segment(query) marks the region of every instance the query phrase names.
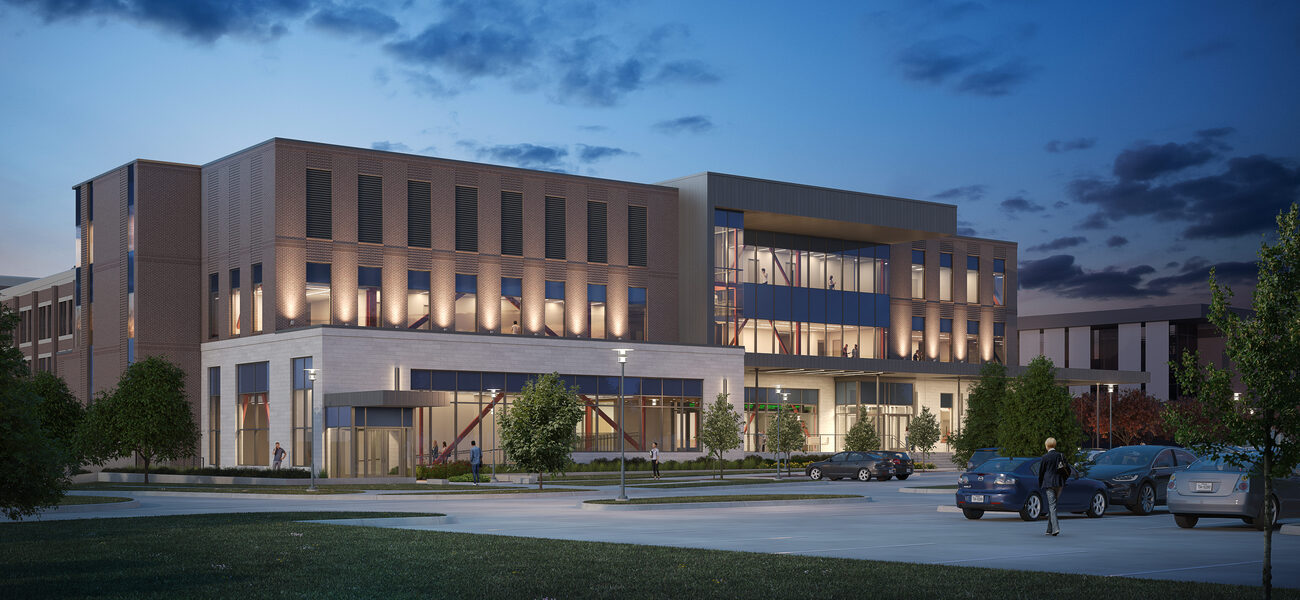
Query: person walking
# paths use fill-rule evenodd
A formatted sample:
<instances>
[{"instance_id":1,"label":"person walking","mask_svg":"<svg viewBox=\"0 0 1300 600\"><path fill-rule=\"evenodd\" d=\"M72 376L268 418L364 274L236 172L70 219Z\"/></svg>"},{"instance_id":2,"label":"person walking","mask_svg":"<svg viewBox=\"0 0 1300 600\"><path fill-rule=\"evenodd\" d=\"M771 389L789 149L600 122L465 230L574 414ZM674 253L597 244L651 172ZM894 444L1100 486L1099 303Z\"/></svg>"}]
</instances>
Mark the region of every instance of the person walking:
<instances>
[{"instance_id":1,"label":"person walking","mask_svg":"<svg viewBox=\"0 0 1300 600\"><path fill-rule=\"evenodd\" d=\"M279 470L283 460L287 454L286 450L282 448L279 442L275 442L275 447L273 451L273 470Z\"/></svg>"},{"instance_id":2,"label":"person walking","mask_svg":"<svg viewBox=\"0 0 1300 600\"><path fill-rule=\"evenodd\" d=\"M657 442L652 442L652 447L650 451L650 457L653 473L653 479L657 480L660 479L659 462L659 456L660 452L658 447Z\"/></svg>"},{"instance_id":3,"label":"person walking","mask_svg":"<svg viewBox=\"0 0 1300 600\"><path fill-rule=\"evenodd\" d=\"M438 462L446 462L448 454L447 442L443 440L441 450L438 456L439 460Z\"/></svg>"},{"instance_id":4,"label":"person walking","mask_svg":"<svg viewBox=\"0 0 1300 600\"><path fill-rule=\"evenodd\" d=\"M431 440L431 445L427 459L429 465L435 464L438 454L439 447L436 440Z\"/></svg>"},{"instance_id":5,"label":"person walking","mask_svg":"<svg viewBox=\"0 0 1300 600\"><path fill-rule=\"evenodd\" d=\"M1061 452L1056 450L1057 441L1054 437L1050 437L1045 440L1046 452L1041 459L1038 477L1039 481L1039 486L1045 496L1049 515L1048 525L1046 535L1055 536L1059 535L1060 531L1057 513L1057 502L1062 489L1069 477L1071 468Z\"/></svg>"},{"instance_id":6,"label":"person walking","mask_svg":"<svg viewBox=\"0 0 1300 600\"><path fill-rule=\"evenodd\" d=\"M477 446L475 441L471 440L470 463L473 475L473 481L474 485L479 485L479 475L482 459L481 449Z\"/></svg>"}]
</instances>

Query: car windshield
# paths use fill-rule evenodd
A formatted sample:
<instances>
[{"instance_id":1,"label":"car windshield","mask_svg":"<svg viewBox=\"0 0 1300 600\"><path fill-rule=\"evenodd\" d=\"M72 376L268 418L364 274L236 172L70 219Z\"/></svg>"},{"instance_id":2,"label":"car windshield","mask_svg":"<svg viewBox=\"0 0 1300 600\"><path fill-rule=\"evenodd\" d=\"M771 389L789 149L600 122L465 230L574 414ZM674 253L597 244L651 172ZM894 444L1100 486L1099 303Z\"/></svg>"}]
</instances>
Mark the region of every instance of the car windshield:
<instances>
[{"instance_id":1,"label":"car windshield","mask_svg":"<svg viewBox=\"0 0 1300 600\"><path fill-rule=\"evenodd\" d=\"M1253 468L1254 456L1252 455L1252 460L1246 461L1248 466L1241 466L1235 465L1225 459L1221 458L1217 460L1209 457L1196 461L1188 467L1187 471L1212 472L1231 472L1240 473L1245 472L1249 468Z\"/></svg>"},{"instance_id":2,"label":"car windshield","mask_svg":"<svg viewBox=\"0 0 1300 600\"><path fill-rule=\"evenodd\" d=\"M1029 459L998 458L987 461L977 466L974 470L981 472L1009 472L1013 471Z\"/></svg>"},{"instance_id":3,"label":"car windshield","mask_svg":"<svg viewBox=\"0 0 1300 600\"><path fill-rule=\"evenodd\" d=\"M1098 465L1142 466L1150 464L1155 456L1164 447L1156 446L1147 446L1144 447L1119 448L1107 451L1095 457L1092 462Z\"/></svg>"}]
</instances>

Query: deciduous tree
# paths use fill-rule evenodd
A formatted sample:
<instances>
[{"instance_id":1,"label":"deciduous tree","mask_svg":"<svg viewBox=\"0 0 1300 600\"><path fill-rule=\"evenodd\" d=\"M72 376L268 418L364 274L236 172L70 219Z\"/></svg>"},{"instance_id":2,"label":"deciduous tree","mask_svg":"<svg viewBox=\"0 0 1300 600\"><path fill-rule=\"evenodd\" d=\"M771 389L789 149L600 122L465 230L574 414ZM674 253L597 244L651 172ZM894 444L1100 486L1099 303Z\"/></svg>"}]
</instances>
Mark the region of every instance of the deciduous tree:
<instances>
[{"instance_id":1,"label":"deciduous tree","mask_svg":"<svg viewBox=\"0 0 1300 600\"><path fill-rule=\"evenodd\" d=\"M1175 370L1183 390L1200 404L1205 419L1191 419L1182 411L1166 411L1179 442L1206 454L1254 469L1262 475L1264 498L1273 497L1272 479L1287 477L1300 460L1300 301L1300 207L1293 202L1289 210L1277 216L1277 244L1262 243L1258 256L1258 279L1252 299L1253 316L1242 317L1230 310L1231 288L1219 284L1212 268L1209 280L1212 297L1208 320L1224 334L1226 356L1247 390L1238 398L1233 396L1229 373L1210 364L1203 364L1199 356L1185 352ZM1272 502L1263 502L1263 510L1256 523L1264 530L1263 596L1271 597Z\"/></svg>"},{"instance_id":2,"label":"deciduous tree","mask_svg":"<svg viewBox=\"0 0 1300 600\"><path fill-rule=\"evenodd\" d=\"M719 468L719 479L723 479L725 463L724 453L740 446L743 442L740 432L742 418L734 409L728 398L728 393L719 393L714 401L706 410L702 425L701 442L708 452L709 456L717 457Z\"/></svg>"},{"instance_id":3,"label":"deciduous tree","mask_svg":"<svg viewBox=\"0 0 1300 600\"><path fill-rule=\"evenodd\" d=\"M158 462L186 458L194 455L199 439L199 431L185 395L185 373L180 367L160 357L153 356L136 362L128 367L112 391L101 395L88 411L78 435L83 449L93 461L100 464L112 459L134 455L143 462L146 483L150 466Z\"/></svg>"},{"instance_id":4,"label":"deciduous tree","mask_svg":"<svg viewBox=\"0 0 1300 600\"><path fill-rule=\"evenodd\" d=\"M844 448L848 451L870 451L879 450L881 446L881 440L870 419L865 413L865 409L860 407L857 419L846 435Z\"/></svg>"},{"instance_id":5,"label":"deciduous tree","mask_svg":"<svg viewBox=\"0 0 1300 600\"><path fill-rule=\"evenodd\" d=\"M920 450L925 456L928 463L930 454L942 435L937 418L930 412L928 407L922 407L922 411L910 421L908 438L909 450Z\"/></svg>"},{"instance_id":6,"label":"deciduous tree","mask_svg":"<svg viewBox=\"0 0 1300 600\"><path fill-rule=\"evenodd\" d=\"M1001 408L1009 393L1009 381L1003 364L990 362L982 367L979 380L970 388L967 397L967 409L962 428L959 432L950 434L949 440L954 450L952 462L961 468L966 468L971 457L976 449L998 446L998 431Z\"/></svg>"},{"instance_id":7,"label":"deciduous tree","mask_svg":"<svg viewBox=\"0 0 1300 600\"><path fill-rule=\"evenodd\" d=\"M778 453L786 454L787 471L790 471L788 462L790 453L803 448L806 443L806 436L801 423L796 413L787 405L783 403L779 405L777 417L769 422L767 434L768 440L768 447Z\"/></svg>"},{"instance_id":8,"label":"deciduous tree","mask_svg":"<svg viewBox=\"0 0 1300 600\"><path fill-rule=\"evenodd\" d=\"M30 388L40 399L38 406L38 416L46 435L66 448L74 458L81 458L76 445L76 431L85 413L83 405L72 393L63 379L49 372L40 372L31 378Z\"/></svg>"},{"instance_id":9,"label":"deciduous tree","mask_svg":"<svg viewBox=\"0 0 1300 600\"><path fill-rule=\"evenodd\" d=\"M1078 453L1082 432L1070 406L1071 398L1067 389L1056 382L1054 363L1043 355L1032 360L1022 375L1015 378L1010 394L1002 406L998 440L1003 456L1038 456L1044 452L1044 440L1049 437L1057 438L1057 448L1067 457L1073 457Z\"/></svg>"},{"instance_id":10,"label":"deciduous tree","mask_svg":"<svg viewBox=\"0 0 1300 600\"><path fill-rule=\"evenodd\" d=\"M1161 416L1163 406L1160 400L1138 389L1128 389L1114 392L1113 403L1109 392L1103 392L1096 402L1092 393L1084 393L1072 400L1071 406L1076 418L1090 441L1096 433L1098 440L1111 440L1114 446L1129 445L1140 442L1150 442L1157 438L1167 438L1171 433Z\"/></svg>"},{"instance_id":11,"label":"deciduous tree","mask_svg":"<svg viewBox=\"0 0 1300 600\"><path fill-rule=\"evenodd\" d=\"M576 427L583 417L583 409L577 397L577 393L563 382L556 372L539 376L526 382L519 397L502 411L498 419L502 446L508 458L526 472L537 472L539 489L543 488L543 473L560 474L571 462L571 451L577 439Z\"/></svg>"}]
</instances>

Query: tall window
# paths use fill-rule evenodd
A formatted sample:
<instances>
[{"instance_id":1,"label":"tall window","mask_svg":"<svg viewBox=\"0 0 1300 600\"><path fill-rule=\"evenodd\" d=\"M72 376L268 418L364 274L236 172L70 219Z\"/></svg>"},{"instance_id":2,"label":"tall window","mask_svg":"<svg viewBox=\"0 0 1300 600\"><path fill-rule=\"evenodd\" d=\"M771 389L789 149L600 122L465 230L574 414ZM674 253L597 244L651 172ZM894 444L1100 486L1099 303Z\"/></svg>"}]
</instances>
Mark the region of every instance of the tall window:
<instances>
[{"instance_id":1,"label":"tall window","mask_svg":"<svg viewBox=\"0 0 1300 600\"><path fill-rule=\"evenodd\" d=\"M476 188L455 186L455 250L459 251L478 252L477 238L478 230L477 215L478 200Z\"/></svg>"},{"instance_id":2,"label":"tall window","mask_svg":"<svg viewBox=\"0 0 1300 600\"><path fill-rule=\"evenodd\" d=\"M358 241L362 243L383 244L383 223L382 178L374 175L358 175L358 200L357 204L358 214Z\"/></svg>"},{"instance_id":3,"label":"tall window","mask_svg":"<svg viewBox=\"0 0 1300 600\"><path fill-rule=\"evenodd\" d=\"M647 266L647 206L629 205L628 210L628 266L638 266L643 267Z\"/></svg>"},{"instance_id":4,"label":"tall window","mask_svg":"<svg viewBox=\"0 0 1300 600\"><path fill-rule=\"evenodd\" d=\"M237 442L238 464L252 466L269 466L269 443L268 362L237 364L238 413Z\"/></svg>"},{"instance_id":5,"label":"tall window","mask_svg":"<svg viewBox=\"0 0 1300 600\"><path fill-rule=\"evenodd\" d=\"M628 291L629 304L628 309L628 338L635 341L643 341L648 339L647 335L648 331L647 298L646 288L630 287Z\"/></svg>"},{"instance_id":6,"label":"tall window","mask_svg":"<svg viewBox=\"0 0 1300 600\"><path fill-rule=\"evenodd\" d=\"M331 323L331 265L327 263L310 263L306 264L306 300L308 307L308 325L327 325Z\"/></svg>"},{"instance_id":7,"label":"tall window","mask_svg":"<svg viewBox=\"0 0 1300 600\"><path fill-rule=\"evenodd\" d=\"M51 338L51 305L45 305L37 307L37 314L38 340L45 340Z\"/></svg>"},{"instance_id":8,"label":"tall window","mask_svg":"<svg viewBox=\"0 0 1300 600\"><path fill-rule=\"evenodd\" d=\"M313 383L307 371L312 368L312 357L292 359L292 440L289 450L292 465L310 467L312 463L313 441L313 414L314 408Z\"/></svg>"},{"instance_id":9,"label":"tall window","mask_svg":"<svg viewBox=\"0 0 1300 600\"><path fill-rule=\"evenodd\" d=\"M994 328L993 351L994 353L993 360L1000 364L1006 364L1006 355L1005 322L994 322Z\"/></svg>"},{"instance_id":10,"label":"tall window","mask_svg":"<svg viewBox=\"0 0 1300 600\"><path fill-rule=\"evenodd\" d=\"M607 204L603 202L588 201L587 222L587 234L588 262L595 263L607 263Z\"/></svg>"},{"instance_id":11,"label":"tall window","mask_svg":"<svg viewBox=\"0 0 1300 600\"><path fill-rule=\"evenodd\" d=\"M501 300L500 313L501 333L519 335L522 331L522 326L520 322L522 298L522 281L518 278L501 278Z\"/></svg>"},{"instance_id":12,"label":"tall window","mask_svg":"<svg viewBox=\"0 0 1300 600\"><path fill-rule=\"evenodd\" d=\"M263 331L263 297L262 266L261 262L252 265L252 330L255 334Z\"/></svg>"},{"instance_id":13,"label":"tall window","mask_svg":"<svg viewBox=\"0 0 1300 600\"><path fill-rule=\"evenodd\" d=\"M477 287L477 279L476 275L456 274L455 279L456 284L455 303L455 331L462 332L477 332L477 305L476 301Z\"/></svg>"},{"instance_id":14,"label":"tall window","mask_svg":"<svg viewBox=\"0 0 1300 600\"><path fill-rule=\"evenodd\" d=\"M924 360L927 358L923 349L923 342L925 323L925 318L918 316L912 316L911 339L911 356L912 360Z\"/></svg>"},{"instance_id":15,"label":"tall window","mask_svg":"<svg viewBox=\"0 0 1300 600\"><path fill-rule=\"evenodd\" d=\"M938 348L938 358L940 362L952 362L952 336L953 320L940 318L940 328Z\"/></svg>"},{"instance_id":16,"label":"tall window","mask_svg":"<svg viewBox=\"0 0 1300 600\"><path fill-rule=\"evenodd\" d=\"M589 305L587 324L587 331L590 338L597 339L602 339L606 337L606 285L588 284L587 298Z\"/></svg>"},{"instance_id":17,"label":"tall window","mask_svg":"<svg viewBox=\"0 0 1300 600\"><path fill-rule=\"evenodd\" d=\"M73 304L73 300L59 301L58 308L58 334L60 337L73 334L74 329Z\"/></svg>"},{"instance_id":18,"label":"tall window","mask_svg":"<svg viewBox=\"0 0 1300 600\"><path fill-rule=\"evenodd\" d=\"M208 443L208 459L207 464L215 466L220 464L220 367L209 367L208 372L209 391L208 406L209 420Z\"/></svg>"},{"instance_id":19,"label":"tall window","mask_svg":"<svg viewBox=\"0 0 1300 600\"><path fill-rule=\"evenodd\" d=\"M19 344L31 343L32 339L32 311L29 309L23 309L19 311L19 335Z\"/></svg>"},{"instance_id":20,"label":"tall window","mask_svg":"<svg viewBox=\"0 0 1300 600\"><path fill-rule=\"evenodd\" d=\"M219 275L213 272L209 276L208 325L208 338L218 338L218 328L219 284Z\"/></svg>"},{"instance_id":21,"label":"tall window","mask_svg":"<svg viewBox=\"0 0 1300 600\"><path fill-rule=\"evenodd\" d=\"M513 191L501 191L501 255L523 256L523 236L522 232L523 206L522 192Z\"/></svg>"},{"instance_id":22,"label":"tall window","mask_svg":"<svg viewBox=\"0 0 1300 600\"><path fill-rule=\"evenodd\" d=\"M377 327L380 325L382 269L378 267L358 267L358 281L357 304L358 326L369 327Z\"/></svg>"},{"instance_id":23,"label":"tall window","mask_svg":"<svg viewBox=\"0 0 1300 600\"><path fill-rule=\"evenodd\" d=\"M545 298L544 315L545 335L550 336L561 337L565 336L565 282L559 281L546 281L545 286Z\"/></svg>"},{"instance_id":24,"label":"tall window","mask_svg":"<svg viewBox=\"0 0 1300 600\"><path fill-rule=\"evenodd\" d=\"M1005 259L995 259L993 272L994 300L994 305L1005 305Z\"/></svg>"},{"instance_id":25,"label":"tall window","mask_svg":"<svg viewBox=\"0 0 1300 600\"><path fill-rule=\"evenodd\" d=\"M980 277L979 268L979 256L967 256L966 286L966 302L977 305L980 301L979 292L979 281Z\"/></svg>"},{"instance_id":26,"label":"tall window","mask_svg":"<svg viewBox=\"0 0 1300 600\"><path fill-rule=\"evenodd\" d=\"M911 278L911 292L912 298L924 298L925 250L913 250L912 255Z\"/></svg>"},{"instance_id":27,"label":"tall window","mask_svg":"<svg viewBox=\"0 0 1300 600\"><path fill-rule=\"evenodd\" d=\"M240 335L240 323L241 319L240 304L240 273L239 269L231 269L229 275L229 294L230 304L229 308L230 318L230 336Z\"/></svg>"},{"instance_id":28,"label":"tall window","mask_svg":"<svg viewBox=\"0 0 1300 600\"><path fill-rule=\"evenodd\" d=\"M566 238L566 212L565 199L560 197L545 196L545 258L564 260L566 256L567 243Z\"/></svg>"},{"instance_id":29,"label":"tall window","mask_svg":"<svg viewBox=\"0 0 1300 600\"><path fill-rule=\"evenodd\" d=\"M408 271L407 328L412 329L431 330L430 300L431 276L429 271Z\"/></svg>"},{"instance_id":30,"label":"tall window","mask_svg":"<svg viewBox=\"0 0 1300 600\"><path fill-rule=\"evenodd\" d=\"M966 355L966 362L973 363L977 363L981 362L978 340L979 332L979 321L975 320L967 320Z\"/></svg>"},{"instance_id":31,"label":"tall window","mask_svg":"<svg viewBox=\"0 0 1300 600\"><path fill-rule=\"evenodd\" d=\"M939 300L944 301L952 301L953 297L952 291L953 285L953 278L952 257L952 253L942 253L939 255L940 261L939 284Z\"/></svg>"},{"instance_id":32,"label":"tall window","mask_svg":"<svg viewBox=\"0 0 1300 600\"><path fill-rule=\"evenodd\" d=\"M332 205L331 172L317 169L306 169L306 238L332 239Z\"/></svg>"}]
</instances>

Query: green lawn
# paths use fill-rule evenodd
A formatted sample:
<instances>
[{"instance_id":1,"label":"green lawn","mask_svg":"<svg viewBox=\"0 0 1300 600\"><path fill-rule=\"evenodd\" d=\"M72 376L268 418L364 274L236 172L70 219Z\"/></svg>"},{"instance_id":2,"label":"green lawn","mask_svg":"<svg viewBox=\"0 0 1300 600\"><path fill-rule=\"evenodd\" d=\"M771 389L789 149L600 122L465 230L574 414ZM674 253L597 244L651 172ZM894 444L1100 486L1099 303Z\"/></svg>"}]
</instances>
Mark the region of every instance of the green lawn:
<instances>
[{"instance_id":1,"label":"green lawn","mask_svg":"<svg viewBox=\"0 0 1300 600\"><path fill-rule=\"evenodd\" d=\"M132 499L125 497L66 495L59 502L60 506L95 504L102 504L127 502Z\"/></svg>"},{"instance_id":2,"label":"green lawn","mask_svg":"<svg viewBox=\"0 0 1300 600\"><path fill-rule=\"evenodd\" d=\"M297 520L389 516L394 514L281 513L179 516L39 522L5 524L0 542L0 598L285 598L632 598L973 598L1091 598L1120 599L1257 597L1259 589L1208 584L782 555L301 523ZM1276 599L1300 599L1297 590L1274 589Z\"/></svg>"},{"instance_id":3,"label":"green lawn","mask_svg":"<svg viewBox=\"0 0 1300 600\"><path fill-rule=\"evenodd\" d=\"M805 500L835 498L861 498L861 495L845 494L769 494L765 495L722 495L633 498L625 501L619 501L611 499L591 500L585 502L592 504L664 504L687 503L738 502L790 500Z\"/></svg>"}]
</instances>

